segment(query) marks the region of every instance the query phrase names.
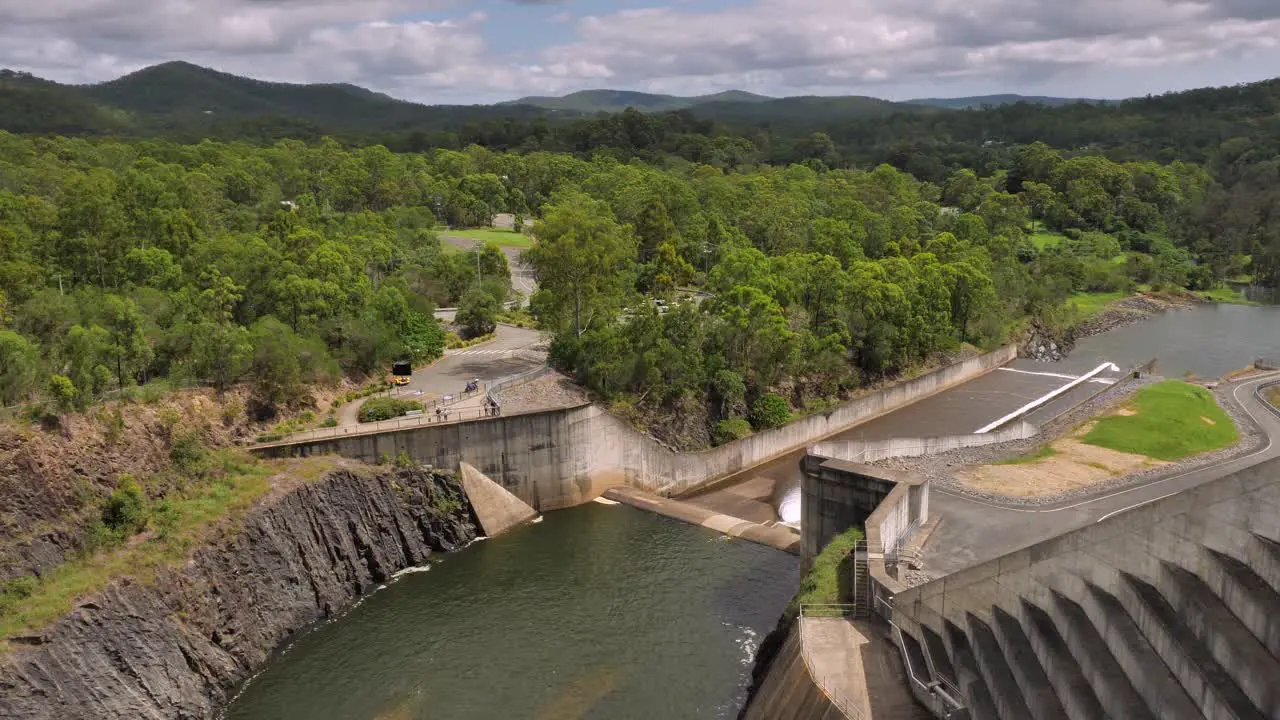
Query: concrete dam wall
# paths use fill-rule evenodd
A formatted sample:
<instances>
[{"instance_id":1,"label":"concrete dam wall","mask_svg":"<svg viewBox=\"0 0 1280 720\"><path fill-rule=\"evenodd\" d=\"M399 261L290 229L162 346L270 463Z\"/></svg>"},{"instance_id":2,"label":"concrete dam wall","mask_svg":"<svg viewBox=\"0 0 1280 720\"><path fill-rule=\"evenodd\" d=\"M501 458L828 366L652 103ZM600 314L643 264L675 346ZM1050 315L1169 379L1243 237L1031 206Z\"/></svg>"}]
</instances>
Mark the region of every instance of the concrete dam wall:
<instances>
[{"instance_id":1,"label":"concrete dam wall","mask_svg":"<svg viewBox=\"0 0 1280 720\"><path fill-rule=\"evenodd\" d=\"M962 696L973 718L1189 719L1280 719L1280 460L1274 460L898 594L891 614L925 662L932 680Z\"/></svg>"},{"instance_id":2,"label":"concrete dam wall","mask_svg":"<svg viewBox=\"0 0 1280 720\"><path fill-rule=\"evenodd\" d=\"M749 468L940 391L972 379L1014 359L1017 347L1008 346L850 401L827 412L806 417L784 426L702 452L679 453L658 443L596 405L444 425L424 426L384 433L279 443L257 449L264 456L335 454L375 463L406 453L417 461L452 470L467 462L540 511L575 505L597 496L610 485L625 484L660 495L678 495Z\"/></svg>"}]
</instances>

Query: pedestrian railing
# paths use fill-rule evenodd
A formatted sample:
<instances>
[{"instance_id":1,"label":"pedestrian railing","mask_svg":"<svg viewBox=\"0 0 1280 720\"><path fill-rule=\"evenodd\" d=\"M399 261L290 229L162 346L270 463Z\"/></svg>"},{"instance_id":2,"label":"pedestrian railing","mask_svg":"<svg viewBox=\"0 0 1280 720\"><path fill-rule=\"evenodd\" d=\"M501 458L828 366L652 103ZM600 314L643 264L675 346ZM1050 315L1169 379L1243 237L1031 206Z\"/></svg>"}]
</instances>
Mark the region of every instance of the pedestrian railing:
<instances>
[{"instance_id":1,"label":"pedestrian railing","mask_svg":"<svg viewBox=\"0 0 1280 720\"><path fill-rule=\"evenodd\" d=\"M848 697L834 688L839 686L831 680L835 676L817 671L809 657L809 651L805 637L805 619L826 618L848 618L854 613L853 604L801 604L799 616L800 625L799 630L801 643L800 654L810 678L827 699L849 720L867 720L863 709L864 703Z\"/></svg>"},{"instance_id":2,"label":"pedestrian railing","mask_svg":"<svg viewBox=\"0 0 1280 720\"><path fill-rule=\"evenodd\" d=\"M468 408L438 408L439 414L433 411L381 421L300 431L268 440L261 436L258 445L288 444L311 441L380 433L425 426L449 424L472 420L496 417L501 414L501 407L484 406Z\"/></svg>"}]
</instances>

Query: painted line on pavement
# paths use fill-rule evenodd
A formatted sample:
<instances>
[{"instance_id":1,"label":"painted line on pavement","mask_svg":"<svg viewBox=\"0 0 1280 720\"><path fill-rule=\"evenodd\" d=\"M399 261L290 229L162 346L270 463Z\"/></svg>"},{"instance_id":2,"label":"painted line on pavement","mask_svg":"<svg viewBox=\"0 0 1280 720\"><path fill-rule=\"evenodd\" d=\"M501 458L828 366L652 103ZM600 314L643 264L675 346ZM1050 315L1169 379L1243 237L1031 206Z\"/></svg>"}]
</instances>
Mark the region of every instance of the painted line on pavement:
<instances>
[{"instance_id":1,"label":"painted line on pavement","mask_svg":"<svg viewBox=\"0 0 1280 720\"><path fill-rule=\"evenodd\" d=\"M1045 372L1038 372L1002 367L996 370L1029 375L1051 377L1070 380L1078 380L1079 376L1065 374ZM1104 384L1115 384L1117 381L1113 379L1103 378L1092 378L1089 382Z\"/></svg>"},{"instance_id":2,"label":"painted line on pavement","mask_svg":"<svg viewBox=\"0 0 1280 720\"><path fill-rule=\"evenodd\" d=\"M1075 387L1108 370L1119 372L1119 368L1111 362L1105 362L1093 370L1050 392L1012 412L975 431L974 434L985 434L1045 404Z\"/></svg>"},{"instance_id":3,"label":"painted line on pavement","mask_svg":"<svg viewBox=\"0 0 1280 720\"><path fill-rule=\"evenodd\" d=\"M1176 475L1146 483L1141 483L1129 488L1105 495L1057 508L1043 509L1015 508L977 500L964 495L944 490L934 490L936 492L971 503L999 510L1029 514L1047 514L1077 509L1137 491L1143 490L1197 473L1213 469L1268 453L1275 444L1275 437L1263 425L1258 418L1239 397L1239 390L1245 387L1254 387L1264 382L1268 382L1274 379L1273 375L1238 385L1231 394L1244 411L1262 430L1269 440L1263 448L1246 455L1195 468ZM1142 505L1142 502L1120 509L1119 513Z\"/></svg>"}]
</instances>

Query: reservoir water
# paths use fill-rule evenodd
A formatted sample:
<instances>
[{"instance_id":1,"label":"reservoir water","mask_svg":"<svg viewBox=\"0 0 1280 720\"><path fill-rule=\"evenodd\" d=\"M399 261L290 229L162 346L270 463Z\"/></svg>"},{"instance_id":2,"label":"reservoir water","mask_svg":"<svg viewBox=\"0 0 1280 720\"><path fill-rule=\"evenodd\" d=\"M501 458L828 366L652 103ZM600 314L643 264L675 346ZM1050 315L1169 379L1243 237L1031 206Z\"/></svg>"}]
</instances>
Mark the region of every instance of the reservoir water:
<instances>
[{"instance_id":1,"label":"reservoir water","mask_svg":"<svg viewBox=\"0 0 1280 720\"><path fill-rule=\"evenodd\" d=\"M1125 369L1157 358L1156 372L1163 376L1177 378L1189 373L1201 378L1216 378L1238 369L1249 366L1259 357L1280 357L1280 306L1250 306L1219 304L1208 304L1164 313L1137 323L1081 340L1067 359L1059 363L1045 366L1061 372L1083 372L1103 361L1113 362Z\"/></svg>"},{"instance_id":2,"label":"reservoir water","mask_svg":"<svg viewBox=\"0 0 1280 720\"><path fill-rule=\"evenodd\" d=\"M304 635L249 684L224 715L229 720L663 720L734 718L745 697L754 650L776 621L798 585L798 559L788 554L630 508L595 504L548 514L543 521L442 557L426 572L406 575L366 599L342 618Z\"/></svg>"}]
</instances>

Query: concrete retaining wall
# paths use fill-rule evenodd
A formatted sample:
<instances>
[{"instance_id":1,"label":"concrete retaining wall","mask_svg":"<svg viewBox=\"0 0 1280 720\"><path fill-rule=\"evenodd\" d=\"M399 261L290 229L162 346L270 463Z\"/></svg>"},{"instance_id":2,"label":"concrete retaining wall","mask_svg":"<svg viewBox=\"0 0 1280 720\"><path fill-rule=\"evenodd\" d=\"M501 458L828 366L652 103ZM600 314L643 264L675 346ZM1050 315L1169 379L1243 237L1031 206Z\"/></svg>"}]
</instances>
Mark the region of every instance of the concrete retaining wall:
<instances>
[{"instance_id":1,"label":"concrete retaining wall","mask_svg":"<svg viewBox=\"0 0 1280 720\"><path fill-rule=\"evenodd\" d=\"M921 478L843 460L831 460L810 455L806 457L801 489L802 517L802 563L815 556L836 536L853 527L865 526L868 546L877 552L895 552L928 517L929 483Z\"/></svg>"},{"instance_id":2,"label":"concrete retaining wall","mask_svg":"<svg viewBox=\"0 0 1280 720\"><path fill-rule=\"evenodd\" d=\"M827 441L815 444L808 449L810 454L829 458L868 463L890 458L934 455L964 448L976 447L1026 439L1036 436L1040 430L1026 421L992 433L939 436L920 438L895 438L886 440L850 441Z\"/></svg>"},{"instance_id":3,"label":"concrete retaining wall","mask_svg":"<svg viewBox=\"0 0 1280 720\"><path fill-rule=\"evenodd\" d=\"M417 461L454 469L464 460L540 511L574 505L594 498L610 485L625 484L661 495L680 495L729 476L966 381L1013 360L1017 348L1009 346L850 401L825 413L806 417L782 427L702 452L680 453L664 447L596 405L443 425L428 425L378 434L337 437L264 446L256 451L267 456L334 454L376 462L407 453Z\"/></svg>"},{"instance_id":4,"label":"concrete retaining wall","mask_svg":"<svg viewBox=\"0 0 1280 720\"><path fill-rule=\"evenodd\" d=\"M797 620L791 629L781 650L771 663L764 681L750 702L742 716L744 720L848 720L845 715L830 701L811 675L803 659L800 637L800 624Z\"/></svg>"}]
</instances>

